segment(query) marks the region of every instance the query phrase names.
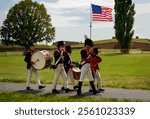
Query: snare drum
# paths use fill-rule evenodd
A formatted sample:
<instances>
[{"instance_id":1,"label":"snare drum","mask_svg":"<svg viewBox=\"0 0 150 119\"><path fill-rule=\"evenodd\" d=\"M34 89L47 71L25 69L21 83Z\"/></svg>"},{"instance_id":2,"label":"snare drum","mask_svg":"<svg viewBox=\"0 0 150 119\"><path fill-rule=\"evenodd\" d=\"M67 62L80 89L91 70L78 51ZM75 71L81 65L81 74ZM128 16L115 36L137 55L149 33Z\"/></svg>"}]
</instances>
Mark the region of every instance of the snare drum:
<instances>
[{"instance_id":1,"label":"snare drum","mask_svg":"<svg viewBox=\"0 0 150 119\"><path fill-rule=\"evenodd\" d=\"M48 68L51 64L52 60L52 56L51 58L50 55L48 51L44 50L40 51L38 51L34 53L33 54L31 58L31 61L35 63L32 65L35 69L39 69L37 70Z\"/></svg>"},{"instance_id":2,"label":"snare drum","mask_svg":"<svg viewBox=\"0 0 150 119\"><path fill-rule=\"evenodd\" d=\"M72 68L72 69L74 77L74 79L79 80L81 72L81 70L77 67L76 67Z\"/></svg>"}]
</instances>

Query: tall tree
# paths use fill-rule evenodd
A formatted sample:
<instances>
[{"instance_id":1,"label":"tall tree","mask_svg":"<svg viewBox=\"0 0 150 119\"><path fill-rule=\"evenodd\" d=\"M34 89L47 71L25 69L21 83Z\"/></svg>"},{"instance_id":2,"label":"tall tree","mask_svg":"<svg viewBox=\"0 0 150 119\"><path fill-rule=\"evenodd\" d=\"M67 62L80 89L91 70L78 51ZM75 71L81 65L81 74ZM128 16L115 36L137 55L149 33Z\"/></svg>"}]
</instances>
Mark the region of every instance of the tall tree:
<instances>
[{"instance_id":1,"label":"tall tree","mask_svg":"<svg viewBox=\"0 0 150 119\"><path fill-rule=\"evenodd\" d=\"M39 4L36 2L32 2L32 0L23 0L17 4L10 9L5 20L4 21L0 31L2 37L1 42L6 45L12 45L14 44L23 46L27 49L30 45L31 43L35 43L44 41L47 43L51 42L54 39L55 35L55 28L52 26L51 19L50 15L47 14L47 11L43 4Z\"/></svg>"},{"instance_id":2,"label":"tall tree","mask_svg":"<svg viewBox=\"0 0 150 119\"><path fill-rule=\"evenodd\" d=\"M134 34L133 25L134 25L134 21L135 9L134 11L135 6L132 2L132 0L115 0L115 27L114 25L115 31L115 35L118 41L121 48L121 53L129 53L130 48L131 44L131 41Z\"/></svg>"}]
</instances>

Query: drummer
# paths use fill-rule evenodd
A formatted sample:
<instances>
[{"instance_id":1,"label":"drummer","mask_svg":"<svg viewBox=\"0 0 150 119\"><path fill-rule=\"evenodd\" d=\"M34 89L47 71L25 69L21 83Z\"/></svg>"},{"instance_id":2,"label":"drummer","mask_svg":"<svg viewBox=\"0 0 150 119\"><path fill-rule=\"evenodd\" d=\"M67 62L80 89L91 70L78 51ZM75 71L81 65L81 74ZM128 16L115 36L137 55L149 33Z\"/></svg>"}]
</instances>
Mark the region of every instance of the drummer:
<instances>
[{"instance_id":1,"label":"drummer","mask_svg":"<svg viewBox=\"0 0 150 119\"><path fill-rule=\"evenodd\" d=\"M28 69L27 79L26 90L34 90L30 88L30 82L32 77L32 73L34 73L37 84L39 89L45 88L45 86L41 85L41 82L40 82L37 70L32 66L32 65L35 63L31 61L31 57L35 50L34 45L33 43L29 43L30 48L29 51L30 52L27 52L24 60L27 64L27 71Z\"/></svg>"},{"instance_id":2,"label":"drummer","mask_svg":"<svg viewBox=\"0 0 150 119\"><path fill-rule=\"evenodd\" d=\"M70 90L67 88L67 75L65 71L63 63L64 55L66 55L66 53L64 47L65 44L64 41L58 41L57 44L57 48L54 52L54 55L55 63L53 67L54 69L54 75L53 86L52 93L58 93L60 92L56 89L59 76L61 74L63 81L64 89L66 93Z\"/></svg>"},{"instance_id":3,"label":"drummer","mask_svg":"<svg viewBox=\"0 0 150 119\"><path fill-rule=\"evenodd\" d=\"M69 75L73 88L73 89L77 89L79 87L75 85L75 82L73 72L72 70L74 63L73 61L72 63L71 56L70 56L72 52L71 46L69 45L65 47L66 53L67 53L64 57L64 67L67 74L68 77ZM64 86L61 88L64 89Z\"/></svg>"}]
</instances>

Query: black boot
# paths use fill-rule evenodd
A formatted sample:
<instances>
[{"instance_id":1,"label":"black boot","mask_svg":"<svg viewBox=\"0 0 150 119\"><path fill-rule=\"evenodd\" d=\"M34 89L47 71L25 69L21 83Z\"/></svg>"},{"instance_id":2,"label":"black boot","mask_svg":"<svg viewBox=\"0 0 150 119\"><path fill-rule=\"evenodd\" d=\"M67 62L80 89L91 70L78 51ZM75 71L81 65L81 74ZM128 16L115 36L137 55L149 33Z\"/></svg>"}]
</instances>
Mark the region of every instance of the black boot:
<instances>
[{"instance_id":1,"label":"black boot","mask_svg":"<svg viewBox=\"0 0 150 119\"><path fill-rule=\"evenodd\" d=\"M79 86L74 86L73 88L74 90L79 88L77 87Z\"/></svg>"},{"instance_id":2,"label":"black boot","mask_svg":"<svg viewBox=\"0 0 150 119\"><path fill-rule=\"evenodd\" d=\"M52 89L52 93L58 94L60 92L58 90L54 89Z\"/></svg>"},{"instance_id":3,"label":"black boot","mask_svg":"<svg viewBox=\"0 0 150 119\"><path fill-rule=\"evenodd\" d=\"M79 82L78 85L77 95L80 95L81 93L82 82Z\"/></svg>"},{"instance_id":4,"label":"black boot","mask_svg":"<svg viewBox=\"0 0 150 119\"><path fill-rule=\"evenodd\" d=\"M94 95L97 95L95 94L100 93L95 89L94 82L95 81L90 81L90 84Z\"/></svg>"},{"instance_id":5,"label":"black boot","mask_svg":"<svg viewBox=\"0 0 150 119\"><path fill-rule=\"evenodd\" d=\"M37 87L40 89L42 89L46 87L46 86L41 85Z\"/></svg>"}]
</instances>

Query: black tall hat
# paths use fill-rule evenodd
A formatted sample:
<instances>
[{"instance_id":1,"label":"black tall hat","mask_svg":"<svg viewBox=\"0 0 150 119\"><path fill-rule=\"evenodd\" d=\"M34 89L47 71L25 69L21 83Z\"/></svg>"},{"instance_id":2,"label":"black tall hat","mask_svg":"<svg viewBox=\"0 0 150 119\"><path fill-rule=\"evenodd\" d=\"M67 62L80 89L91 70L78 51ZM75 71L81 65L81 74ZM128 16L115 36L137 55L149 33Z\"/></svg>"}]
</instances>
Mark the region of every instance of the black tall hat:
<instances>
[{"instance_id":1,"label":"black tall hat","mask_svg":"<svg viewBox=\"0 0 150 119\"><path fill-rule=\"evenodd\" d=\"M65 42L63 41L58 41L57 43L57 47L62 46L66 45L65 44Z\"/></svg>"},{"instance_id":2,"label":"black tall hat","mask_svg":"<svg viewBox=\"0 0 150 119\"><path fill-rule=\"evenodd\" d=\"M89 38L85 39L84 47L85 46L87 45L93 47L94 45L93 41L90 39Z\"/></svg>"}]
</instances>

